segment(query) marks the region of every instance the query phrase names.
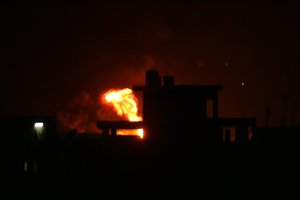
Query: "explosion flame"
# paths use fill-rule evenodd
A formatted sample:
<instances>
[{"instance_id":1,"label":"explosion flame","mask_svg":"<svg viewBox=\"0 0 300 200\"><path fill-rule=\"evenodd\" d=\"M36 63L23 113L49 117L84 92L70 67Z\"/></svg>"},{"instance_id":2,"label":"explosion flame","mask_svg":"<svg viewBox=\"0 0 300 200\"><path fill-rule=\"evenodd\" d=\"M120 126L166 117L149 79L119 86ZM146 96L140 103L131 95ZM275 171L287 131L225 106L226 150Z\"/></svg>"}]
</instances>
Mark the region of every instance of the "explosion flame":
<instances>
[{"instance_id":1,"label":"explosion flame","mask_svg":"<svg viewBox=\"0 0 300 200\"><path fill-rule=\"evenodd\" d=\"M127 88L123 89L111 89L104 93L102 97L102 103L113 108L117 115L131 122L142 121L142 117L138 115L138 100L133 93L131 89ZM141 138L143 138L143 129L137 129L127 130L123 129L125 130L117 130L117 135L136 135L140 137Z\"/></svg>"}]
</instances>

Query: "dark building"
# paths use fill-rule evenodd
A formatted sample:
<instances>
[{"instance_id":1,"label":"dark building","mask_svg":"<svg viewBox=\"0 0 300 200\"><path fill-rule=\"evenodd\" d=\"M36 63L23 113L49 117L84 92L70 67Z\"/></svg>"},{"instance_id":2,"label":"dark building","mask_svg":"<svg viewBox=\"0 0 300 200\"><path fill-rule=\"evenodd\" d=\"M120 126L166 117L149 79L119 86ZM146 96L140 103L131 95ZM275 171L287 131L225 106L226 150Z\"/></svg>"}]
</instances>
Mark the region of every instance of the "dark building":
<instances>
[{"instance_id":1,"label":"dark building","mask_svg":"<svg viewBox=\"0 0 300 200\"><path fill-rule=\"evenodd\" d=\"M174 76L164 76L162 80L157 71L151 69L146 72L145 86L133 86L134 92L142 92L143 102L143 122L134 124L144 128L146 138L156 140L169 140L173 138L180 138L182 141L185 138L195 138L200 144L213 144L231 142L245 143L251 140L252 129L255 125L255 119L229 118L224 118L219 116L219 100L218 95L223 89L223 85L174 85ZM107 122L103 123L99 122L98 127L107 129L111 125L118 129L117 123L111 123ZM133 123L129 125L129 121L127 127L136 127Z\"/></svg>"},{"instance_id":2,"label":"dark building","mask_svg":"<svg viewBox=\"0 0 300 200\"><path fill-rule=\"evenodd\" d=\"M53 188L49 180L54 179L56 185L69 195L80 191L85 195L93 191L98 195L106 192L110 195L118 191L121 195L139 191L145 194L156 193L175 194L179 193L197 195L201 197L212 195L218 199L237 196L241 199L246 196L257 197L259 192L269 194L264 185L271 184L272 188L282 188L287 180L284 175L288 172L292 176L297 175L299 167L295 159L298 155L298 148L284 148L292 143L298 145L299 138L298 133L300 128L256 128L255 119L241 118L227 118L219 116L219 92L223 90L223 85L176 85L172 76L160 77L158 72L150 69L146 74L145 86L133 86L134 91L142 93L143 103L143 121L139 122L117 121L97 121L97 127L102 130L102 135L78 134L75 129L68 133L57 135L55 117L13 117L1 118L0 123L2 136L1 141L1 175L8 175L9 179L15 175L25 176L25 184L20 184L22 189L32 177L38 176L42 184L34 179L34 184L28 184L29 191L33 191L37 188L44 188L44 184L48 184L48 188ZM137 129L143 127L145 135L143 140L135 136L117 136L117 129ZM264 144L275 144L275 148L268 148L273 145L261 148ZM272 180L279 177L283 182L279 183ZM278 162L285 163L285 168L279 167ZM261 145L247 145L252 143ZM276 169L276 174L271 170ZM256 185L252 185L253 180Z\"/></svg>"},{"instance_id":3,"label":"dark building","mask_svg":"<svg viewBox=\"0 0 300 200\"><path fill-rule=\"evenodd\" d=\"M154 141L168 141L181 140L183 143L185 139L193 138L197 143L202 145L228 143L249 143L254 137L252 135L252 129L255 125L255 119L231 118L224 118L219 116L219 92L223 90L223 85L175 85L173 76L163 76L162 81L159 73L155 70L151 69L146 72L145 86L134 86L133 89L136 92L142 92L143 104L143 122L107 122L99 121L98 126L105 134L109 135L109 132L115 135L116 129L121 129L144 128L145 138Z\"/></svg>"},{"instance_id":4,"label":"dark building","mask_svg":"<svg viewBox=\"0 0 300 200\"><path fill-rule=\"evenodd\" d=\"M143 122L116 122L98 121L98 127L106 135L116 136L116 130L123 129L144 128L144 139L139 147L140 142L130 144L131 148L136 147L136 153L130 155L139 155L140 160L136 166L142 166L140 172L144 172L144 174L155 174L159 180L166 178L169 185L168 188L179 188L185 186L171 185L177 183L173 178L201 177L201 183L202 187L201 191L205 192L208 188L213 189L209 186L211 180L215 179L221 181L226 180L229 173L234 173L234 163L236 163L236 152L240 152L234 147L247 146L255 141L255 135L252 130L255 126L255 119L239 118L225 118L219 116L219 92L223 90L223 85L175 85L173 76L165 76L161 78L156 70L150 70L146 72L145 86L134 86L133 89L136 93L140 92L143 99ZM122 137L106 137L110 143L115 143L114 140L121 141ZM243 157L247 158L251 153L250 148L249 151L243 151ZM127 155L125 148L121 151ZM116 148L121 144L117 144L112 148ZM129 143L123 139L123 143ZM224 170L220 170L222 165ZM190 183L188 187L193 187Z\"/></svg>"},{"instance_id":5,"label":"dark building","mask_svg":"<svg viewBox=\"0 0 300 200\"><path fill-rule=\"evenodd\" d=\"M280 126L278 127L259 127L255 128L255 132L257 136L257 141L260 145L269 146L275 146L287 148L295 147L299 147L300 135L300 127L298 126Z\"/></svg>"},{"instance_id":6,"label":"dark building","mask_svg":"<svg viewBox=\"0 0 300 200\"><path fill-rule=\"evenodd\" d=\"M1 142L0 146L1 150L1 160L3 161L1 164L1 171L5 174L23 174L41 171L45 163L43 163L43 159L50 159L46 156L50 153L50 149L56 141L56 120L54 116L18 116L16 117L4 117L0 118Z\"/></svg>"}]
</instances>

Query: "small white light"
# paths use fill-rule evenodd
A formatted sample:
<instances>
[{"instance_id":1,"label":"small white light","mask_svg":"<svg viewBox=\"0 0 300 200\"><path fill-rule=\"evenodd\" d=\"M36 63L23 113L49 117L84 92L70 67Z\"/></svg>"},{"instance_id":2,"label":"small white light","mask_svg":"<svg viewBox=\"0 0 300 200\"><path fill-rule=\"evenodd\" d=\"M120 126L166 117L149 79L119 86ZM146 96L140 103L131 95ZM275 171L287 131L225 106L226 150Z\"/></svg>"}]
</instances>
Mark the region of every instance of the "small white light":
<instances>
[{"instance_id":1,"label":"small white light","mask_svg":"<svg viewBox=\"0 0 300 200\"><path fill-rule=\"evenodd\" d=\"M243 86L245 86L245 83L243 82L240 84Z\"/></svg>"},{"instance_id":2,"label":"small white light","mask_svg":"<svg viewBox=\"0 0 300 200\"><path fill-rule=\"evenodd\" d=\"M36 133L37 134L39 139L41 139L44 131L44 126L43 122L36 122L34 125L34 129Z\"/></svg>"},{"instance_id":3,"label":"small white light","mask_svg":"<svg viewBox=\"0 0 300 200\"><path fill-rule=\"evenodd\" d=\"M34 126L36 129L43 128L44 125L43 122L36 122L34 125Z\"/></svg>"}]
</instances>

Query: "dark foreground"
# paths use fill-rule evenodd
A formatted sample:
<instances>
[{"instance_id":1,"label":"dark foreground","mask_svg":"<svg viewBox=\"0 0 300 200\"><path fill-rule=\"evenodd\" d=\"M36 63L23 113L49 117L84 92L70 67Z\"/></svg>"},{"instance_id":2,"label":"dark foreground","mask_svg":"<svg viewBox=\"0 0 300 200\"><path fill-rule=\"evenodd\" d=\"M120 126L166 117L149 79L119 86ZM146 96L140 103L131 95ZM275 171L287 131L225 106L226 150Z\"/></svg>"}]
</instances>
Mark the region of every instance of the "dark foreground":
<instances>
[{"instance_id":1,"label":"dark foreground","mask_svg":"<svg viewBox=\"0 0 300 200\"><path fill-rule=\"evenodd\" d=\"M135 138L127 139L97 140L81 139L51 147L39 149L39 153L34 157L36 164L28 163L27 170L14 168L15 165L2 165L1 174L1 195L13 197L21 196L33 198L54 197L70 198L77 197L84 199L108 197L141 198L152 196L156 198L165 197L175 197L213 199L226 199L230 198L241 199L252 199L261 198L268 199L276 197L287 199L300 197L299 169L299 145L269 145L247 144L199 145L195 142L175 144L170 143L166 146L161 144L149 144ZM12 158L6 158L5 161L18 162Z\"/></svg>"}]
</instances>

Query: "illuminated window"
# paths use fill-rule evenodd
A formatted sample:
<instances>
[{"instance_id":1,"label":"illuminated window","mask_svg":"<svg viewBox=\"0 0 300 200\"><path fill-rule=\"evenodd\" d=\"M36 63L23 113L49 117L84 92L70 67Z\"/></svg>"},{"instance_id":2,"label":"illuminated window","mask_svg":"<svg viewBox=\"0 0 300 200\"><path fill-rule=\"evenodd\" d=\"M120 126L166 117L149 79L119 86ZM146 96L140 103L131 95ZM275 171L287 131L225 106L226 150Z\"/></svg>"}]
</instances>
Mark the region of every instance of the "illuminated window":
<instances>
[{"instance_id":1,"label":"illuminated window","mask_svg":"<svg viewBox=\"0 0 300 200\"><path fill-rule=\"evenodd\" d=\"M231 143L236 142L236 128L233 126L225 126L227 127L223 127L223 142L229 142Z\"/></svg>"}]
</instances>

